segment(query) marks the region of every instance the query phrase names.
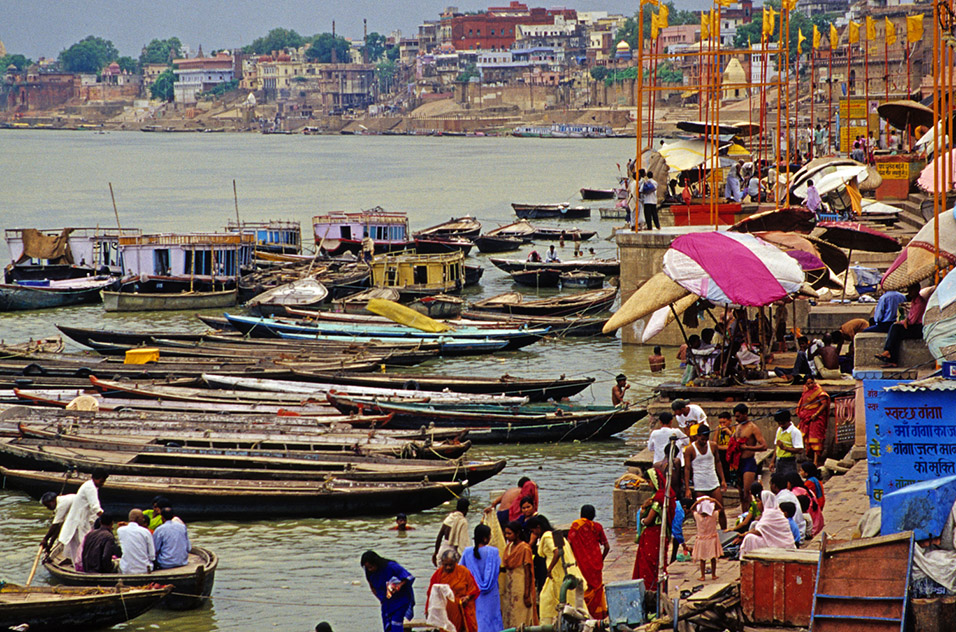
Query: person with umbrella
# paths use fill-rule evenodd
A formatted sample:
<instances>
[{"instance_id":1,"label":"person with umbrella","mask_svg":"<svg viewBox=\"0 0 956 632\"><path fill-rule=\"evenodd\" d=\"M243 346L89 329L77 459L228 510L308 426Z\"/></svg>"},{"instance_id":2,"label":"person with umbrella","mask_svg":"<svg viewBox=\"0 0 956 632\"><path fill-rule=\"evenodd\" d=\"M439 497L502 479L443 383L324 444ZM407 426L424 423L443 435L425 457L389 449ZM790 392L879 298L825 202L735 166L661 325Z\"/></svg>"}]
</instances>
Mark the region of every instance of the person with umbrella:
<instances>
[{"instance_id":1,"label":"person with umbrella","mask_svg":"<svg viewBox=\"0 0 956 632\"><path fill-rule=\"evenodd\" d=\"M900 347L903 340L912 339L922 339L923 315L928 301L920 294L920 286L916 282L908 287L906 297L910 304L906 318L893 324L888 332L882 353L875 355L876 359L891 367L898 367Z\"/></svg>"}]
</instances>

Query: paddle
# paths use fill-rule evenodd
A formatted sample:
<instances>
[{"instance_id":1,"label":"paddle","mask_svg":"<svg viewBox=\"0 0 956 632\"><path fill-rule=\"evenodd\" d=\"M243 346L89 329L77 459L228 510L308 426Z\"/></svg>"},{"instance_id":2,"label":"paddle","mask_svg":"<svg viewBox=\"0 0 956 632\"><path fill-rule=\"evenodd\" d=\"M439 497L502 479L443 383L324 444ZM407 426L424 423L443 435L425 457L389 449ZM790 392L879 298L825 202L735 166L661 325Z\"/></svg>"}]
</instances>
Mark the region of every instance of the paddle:
<instances>
[{"instance_id":1,"label":"paddle","mask_svg":"<svg viewBox=\"0 0 956 632\"><path fill-rule=\"evenodd\" d=\"M42 545L40 545L36 555L30 572L27 580L25 586L30 586L38 568L39 563L41 559L44 549Z\"/></svg>"},{"instance_id":2,"label":"paddle","mask_svg":"<svg viewBox=\"0 0 956 632\"><path fill-rule=\"evenodd\" d=\"M368 302L366 309L370 312L387 318L399 324L405 325L429 333L440 333L454 331L451 326L433 319L407 307L390 300L374 298Z\"/></svg>"}]
</instances>

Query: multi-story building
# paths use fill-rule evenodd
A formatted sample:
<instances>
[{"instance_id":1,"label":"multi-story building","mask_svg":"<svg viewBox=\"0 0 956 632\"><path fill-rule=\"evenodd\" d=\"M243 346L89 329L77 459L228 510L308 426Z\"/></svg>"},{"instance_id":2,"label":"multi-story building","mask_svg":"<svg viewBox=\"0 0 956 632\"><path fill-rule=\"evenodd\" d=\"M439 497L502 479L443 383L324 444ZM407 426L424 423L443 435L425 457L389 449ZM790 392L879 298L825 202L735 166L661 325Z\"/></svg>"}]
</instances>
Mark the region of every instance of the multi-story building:
<instances>
[{"instance_id":1,"label":"multi-story building","mask_svg":"<svg viewBox=\"0 0 956 632\"><path fill-rule=\"evenodd\" d=\"M231 55L222 54L212 57L200 57L189 59L174 59L174 71L176 78L174 85L174 101L178 104L192 104L196 102L200 93L207 91L219 84L233 80L235 76L234 60Z\"/></svg>"},{"instance_id":2,"label":"multi-story building","mask_svg":"<svg viewBox=\"0 0 956 632\"><path fill-rule=\"evenodd\" d=\"M584 26L575 21L569 21L562 15L556 15L552 24L525 25L518 25L515 46L522 48L539 48L543 47L563 50L569 58L583 59L587 50L588 40Z\"/></svg>"},{"instance_id":3,"label":"multi-story building","mask_svg":"<svg viewBox=\"0 0 956 632\"><path fill-rule=\"evenodd\" d=\"M418 26L418 42L419 50L423 53L431 53L439 46L439 39L438 35L439 29L439 21L427 21Z\"/></svg>"},{"instance_id":4,"label":"multi-story building","mask_svg":"<svg viewBox=\"0 0 956 632\"><path fill-rule=\"evenodd\" d=\"M554 25L556 16L561 16L567 20L576 22L576 11L569 9L559 9L529 8L524 4L516 0L512 0L508 7L490 7L487 11L473 14L454 14L447 18L443 13L442 27L447 23L450 29L450 41L457 50L508 50L516 41L518 26L523 25Z\"/></svg>"}]
</instances>

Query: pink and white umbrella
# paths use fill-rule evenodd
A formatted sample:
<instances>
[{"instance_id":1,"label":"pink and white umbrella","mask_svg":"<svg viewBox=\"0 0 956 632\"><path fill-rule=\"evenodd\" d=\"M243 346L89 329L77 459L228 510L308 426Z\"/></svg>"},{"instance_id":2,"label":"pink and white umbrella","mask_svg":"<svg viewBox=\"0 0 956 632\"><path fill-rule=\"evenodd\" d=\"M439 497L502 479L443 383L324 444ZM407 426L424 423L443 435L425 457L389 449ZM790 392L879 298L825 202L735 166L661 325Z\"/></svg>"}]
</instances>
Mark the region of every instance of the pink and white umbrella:
<instances>
[{"instance_id":1,"label":"pink and white umbrella","mask_svg":"<svg viewBox=\"0 0 956 632\"><path fill-rule=\"evenodd\" d=\"M932 193L934 189L934 170L939 168L939 175L938 186L942 191L944 179L951 183L956 182L956 149L952 149L948 157L944 152L940 157L936 157L925 166L918 177L917 184L919 188L928 193ZM946 172L947 167L950 172L947 178ZM939 167L935 166L939 160Z\"/></svg>"},{"instance_id":2,"label":"pink and white umbrella","mask_svg":"<svg viewBox=\"0 0 956 632\"><path fill-rule=\"evenodd\" d=\"M750 234L715 232L685 234L674 240L663 259L663 270L666 275L691 293L706 298L715 304L759 307L773 303L799 291L805 282L805 274L796 260L776 247Z\"/></svg>"}]
</instances>

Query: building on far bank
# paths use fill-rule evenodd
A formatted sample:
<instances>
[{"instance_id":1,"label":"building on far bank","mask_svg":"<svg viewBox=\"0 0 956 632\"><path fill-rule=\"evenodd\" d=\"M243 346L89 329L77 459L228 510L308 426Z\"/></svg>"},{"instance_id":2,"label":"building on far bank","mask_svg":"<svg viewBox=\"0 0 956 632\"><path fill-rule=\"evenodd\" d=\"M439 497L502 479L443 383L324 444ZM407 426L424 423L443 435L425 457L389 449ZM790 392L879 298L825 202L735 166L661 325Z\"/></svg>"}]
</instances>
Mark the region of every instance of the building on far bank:
<instances>
[{"instance_id":1,"label":"building on far bank","mask_svg":"<svg viewBox=\"0 0 956 632\"><path fill-rule=\"evenodd\" d=\"M556 16L560 16L570 22L577 22L576 10L570 9L556 9L530 8L525 4L516 0L512 0L507 7L490 7L487 11L470 14L454 14L448 17L443 14L443 28L447 22L450 36L449 40L457 50L507 50L515 43L519 25L554 25Z\"/></svg>"},{"instance_id":2,"label":"building on far bank","mask_svg":"<svg viewBox=\"0 0 956 632\"><path fill-rule=\"evenodd\" d=\"M174 71L176 78L174 85L174 101L178 104L188 105L196 103L199 94L209 90L219 84L231 81L236 77L233 56L220 54L213 57L198 57L190 59L174 59Z\"/></svg>"}]
</instances>

